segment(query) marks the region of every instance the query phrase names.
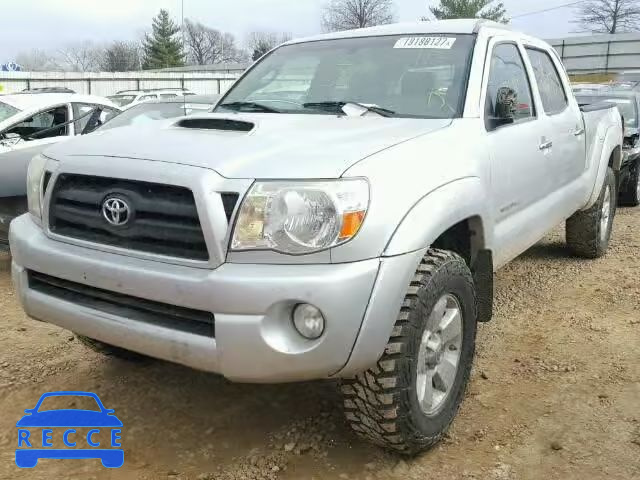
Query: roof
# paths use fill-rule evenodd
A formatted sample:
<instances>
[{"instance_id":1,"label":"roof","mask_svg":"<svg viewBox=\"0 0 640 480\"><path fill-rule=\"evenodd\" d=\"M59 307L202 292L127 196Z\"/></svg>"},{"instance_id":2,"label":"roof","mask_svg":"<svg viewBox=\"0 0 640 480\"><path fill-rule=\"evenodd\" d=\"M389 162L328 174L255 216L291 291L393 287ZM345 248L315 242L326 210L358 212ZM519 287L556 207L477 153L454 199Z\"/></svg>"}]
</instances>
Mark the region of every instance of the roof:
<instances>
[{"instance_id":1,"label":"roof","mask_svg":"<svg viewBox=\"0 0 640 480\"><path fill-rule=\"evenodd\" d=\"M293 40L285 44L292 44L323 40L364 37L371 36L397 35L408 34L469 34L476 33L481 27L485 27L505 29L511 29L508 25L481 19L457 19L453 20L428 21L418 22L398 23L330 33L312 36Z\"/></svg>"},{"instance_id":2,"label":"roof","mask_svg":"<svg viewBox=\"0 0 640 480\"><path fill-rule=\"evenodd\" d=\"M592 90L588 90L581 92L576 92L573 94L577 97L597 97L620 98L635 98L640 96L640 92L635 91L631 90L625 90L614 88L604 88L606 89Z\"/></svg>"},{"instance_id":3,"label":"roof","mask_svg":"<svg viewBox=\"0 0 640 480\"><path fill-rule=\"evenodd\" d=\"M223 62L225 63L220 63L205 65L192 65L180 67L171 67L154 70L160 72L216 72L239 71L244 71L250 66L251 62L244 63L242 62Z\"/></svg>"},{"instance_id":4,"label":"roof","mask_svg":"<svg viewBox=\"0 0 640 480\"><path fill-rule=\"evenodd\" d=\"M153 100L147 101L137 105L161 104L172 103L186 104L190 103L207 104L211 103L212 104L216 103L222 95L220 94L213 94L211 95L193 95L181 96L172 98L164 99Z\"/></svg>"},{"instance_id":5,"label":"roof","mask_svg":"<svg viewBox=\"0 0 640 480\"><path fill-rule=\"evenodd\" d=\"M166 92L170 93L181 92L190 92L190 90L186 88L178 87L168 87L164 88L160 88L140 89L130 89L117 91L113 96L123 95L155 93L159 93Z\"/></svg>"},{"instance_id":6,"label":"roof","mask_svg":"<svg viewBox=\"0 0 640 480\"><path fill-rule=\"evenodd\" d=\"M66 93L49 93L23 94L9 94L0 96L0 101L10 105L20 110L28 110L45 108L50 105L70 102L81 103L94 103L112 106L112 104L109 100L102 97L89 95L82 95Z\"/></svg>"}]
</instances>

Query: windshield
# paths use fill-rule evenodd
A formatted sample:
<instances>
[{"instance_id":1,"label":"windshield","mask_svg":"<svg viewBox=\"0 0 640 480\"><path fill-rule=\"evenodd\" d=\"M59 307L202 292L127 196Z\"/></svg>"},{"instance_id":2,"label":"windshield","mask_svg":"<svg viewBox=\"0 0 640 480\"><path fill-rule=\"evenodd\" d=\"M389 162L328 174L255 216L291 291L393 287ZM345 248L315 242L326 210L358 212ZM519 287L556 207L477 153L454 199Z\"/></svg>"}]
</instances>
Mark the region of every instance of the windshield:
<instances>
[{"instance_id":1,"label":"windshield","mask_svg":"<svg viewBox=\"0 0 640 480\"><path fill-rule=\"evenodd\" d=\"M214 104L204 104L188 102L184 103L180 102L172 102L170 103L144 103L136 105L121 113L105 124L101 129L115 128L132 125L139 125L161 120L179 117L196 113L204 113L210 110Z\"/></svg>"},{"instance_id":2,"label":"windshield","mask_svg":"<svg viewBox=\"0 0 640 480\"><path fill-rule=\"evenodd\" d=\"M578 103L582 105L586 104L601 103L603 102L612 103L616 105L624 118L626 127L631 128L638 128L638 114L636 108L635 102L632 98L616 97L610 97L602 95L604 96L576 96Z\"/></svg>"},{"instance_id":3,"label":"windshield","mask_svg":"<svg viewBox=\"0 0 640 480\"><path fill-rule=\"evenodd\" d=\"M14 107L2 102L0 102L0 121L2 121L6 120L11 117L20 112L20 110Z\"/></svg>"},{"instance_id":4,"label":"windshield","mask_svg":"<svg viewBox=\"0 0 640 480\"><path fill-rule=\"evenodd\" d=\"M106 97L114 103L119 106L124 106L129 104L135 100L136 96L134 95L114 95L116 96L112 96Z\"/></svg>"},{"instance_id":5,"label":"windshield","mask_svg":"<svg viewBox=\"0 0 640 480\"><path fill-rule=\"evenodd\" d=\"M277 113L307 113L342 114L343 103L352 102L384 108L389 116L428 118L452 118L461 116L471 55L474 42L474 35L438 35L366 37L320 41L284 46L269 55L237 82L215 111L247 111Z\"/></svg>"}]
</instances>

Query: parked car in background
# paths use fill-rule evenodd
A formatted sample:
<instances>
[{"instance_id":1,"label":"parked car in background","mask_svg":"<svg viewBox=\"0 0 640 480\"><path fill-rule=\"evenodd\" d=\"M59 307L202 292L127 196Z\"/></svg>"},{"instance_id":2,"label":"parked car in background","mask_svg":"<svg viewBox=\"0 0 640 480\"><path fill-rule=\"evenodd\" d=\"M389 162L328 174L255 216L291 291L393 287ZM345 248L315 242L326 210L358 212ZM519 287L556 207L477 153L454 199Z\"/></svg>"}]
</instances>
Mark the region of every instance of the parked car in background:
<instances>
[{"instance_id":1,"label":"parked car in background","mask_svg":"<svg viewBox=\"0 0 640 480\"><path fill-rule=\"evenodd\" d=\"M629 89L632 90L640 90L640 70L632 70L630 71L624 71L617 74L614 83L616 87Z\"/></svg>"},{"instance_id":2,"label":"parked car in background","mask_svg":"<svg viewBox=\"0 0 640 480\"><path fill-rule=\"evenodd\" d=\"M126 126L146 124L155 121L173 118L211 111L221 96L222 95L194 95L188 96L175 97L162 100L155 100L149 101L132 106L121 113L101 128L103 130Z\"/></svg>"},{"instance_id":3,"label":"parked car in background","mask_svg":"<svg viewBox=\"0 0 640 480\"><path fill-rule=\"evenodd\" d=\"M575 95L579 105L591 105L605 102L616 105L624 119L624 139L623 150L624 154L619 176L619 201L621 205L636 206L640 205L640 91L614 89Z\"/></svg>"},{"instance_id":4,"label":"parked car in background","mask_svg":"<svg viewBox=\"0 0 640 480\"><path fill-rule=\"evenodd\" d=\"M98 125L103 123L121 111L122 109L104 97L63 93L19 93L15 94L0 95L0 154L9 151L41 145L46 145L65 140L93 129Z\"/></svg>"},{"instance_id":5,"label":"parked car in background","mask_svg":"<svg viewBox=\"0 0 640 480\"><path fill-rule=\"evenodd\" d=\"M27 210L26 185L27 167L31 158L53 144L90 132L119 113L121 109L105 98L73 94L45 93L22 93L0 96L0 248L7 247L9 223L12 219Z\"/></svg>"},{"instance_id":6,"label":"parked car in background","mask_svg":"<svg viewBox=\"0 0 640 480\"><path fill-rule=\"evenodd\" d=\"M166 88L162 89L127 90L117 92L115 95L109 96L107 98L122 108L129 108L140 103L153 100L164 100L178 97L194 95L196 94L187 89L179 88Z\"/></svg>"},{"instance_id":7,"label":"parked car in background","mask_svg":"<svg viewBox=\"0 0 640 480\"><path fill-rule=\"evenodd\" d=\"M327 34L288 42L263 57L239 79L211 113L160 122L159 128L121 128L106 130L51 149L31 161L28 178L29 213L11 222L12 278L27 315L75 331L81 342L103 353L125 356L132 351L221 374L238 381L279 382L340 378L347 421L359 436L400 453L413 454L434 446L447 431L464 397L474 357L477 324L492 318L493 272L519 255L565 220L568 246L578 257L597 258L608 250L615 212L616 175L620 167L623 132L620 112L609 103L579 108L559 56L549 44L496 23L477 20L452 20L390 25Z\"/></svg>"},{"instance_id":8,"label":"parked car in background","mask_svg":"<svg viewBox=\"0 0 640 480\"><path fill-rule=\"evenodd\" d=\"M22 90L22 93L76 93L75 91L69 88L65 87L39 87L35 88L30 88Z\"/></svg>"},{"instance_id":9,"label":"parked car in background","mask_svg":"<svg viewBox=\"0 0 640 480\"><path fill-rule=\"evenodd\" d=\"M572 83L572 89L573 93L577 95L580 94L584 94L593 93L597 92L604 91L611 89L611 85L607 84L580 83Z\"/></svg>"}]
</instances>

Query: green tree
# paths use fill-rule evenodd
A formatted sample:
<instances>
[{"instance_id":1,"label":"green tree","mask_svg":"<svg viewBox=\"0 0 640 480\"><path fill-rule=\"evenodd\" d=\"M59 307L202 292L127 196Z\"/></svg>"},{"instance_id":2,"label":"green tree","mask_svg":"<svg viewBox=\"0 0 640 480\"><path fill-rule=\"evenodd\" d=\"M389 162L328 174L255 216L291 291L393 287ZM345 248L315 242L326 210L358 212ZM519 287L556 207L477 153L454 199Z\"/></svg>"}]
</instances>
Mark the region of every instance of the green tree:
<instances>
[{"instance_id":1,"label":"green tree","mask_svg":"<svg viewBox=\"0 0 640 480\"><path fill-rule=\"evenodd\" d=\"M168 11L161 9L159 13L153 20L151 35L146 34L143 43L143 69L152 69L181 66L184 66L184 54L181 41L178 35L180 32L180 28L169 16Z\"/></svg>"},{"instance_id":2,"label":"green tree","mask_svg":"<svg viewBox=\"0 0 640 480\"><path fill-rule=\"evenodd\" d=\"M440 0L440 5L436 7L430 7L431 14L438 20L464 18L481 18L503 23L509 22L504 5L502 1L492 6L493 0Z\"/></svg>"}]
</instances>

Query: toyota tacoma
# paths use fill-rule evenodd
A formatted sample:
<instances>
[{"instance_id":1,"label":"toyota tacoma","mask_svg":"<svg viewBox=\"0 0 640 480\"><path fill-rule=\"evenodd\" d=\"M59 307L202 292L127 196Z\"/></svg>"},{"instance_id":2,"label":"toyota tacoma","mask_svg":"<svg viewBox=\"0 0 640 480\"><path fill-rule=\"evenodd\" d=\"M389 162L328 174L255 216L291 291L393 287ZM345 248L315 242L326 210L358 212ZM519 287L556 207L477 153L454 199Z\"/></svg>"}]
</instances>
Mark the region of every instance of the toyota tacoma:
<instances>
[{"instance_id":1,"label":"toyota tacoma","mask_svg":"<svg viewBox=\"0 0 640 480\"><path fill-rule=\"evenodd\" d=\"M621 165L622 123L618 109L608 104L579 107L560 59L547 43L490 22L468 20L389 25L290 41L261 58L232 86L212 113L170 120L156 125L107 130L55 147L32 159L28 173L28 213L13 221L10 231L13 280L28 316L72 330L90 347L112 355L144 354L247 382L283 382L329 378L340 379L347 421L360 436L393 450L411 455L435 445L452 422L463 398L473 362L477 323L491 320L494 272L527 249L565 220L569 251L588 259L603 256L609 243L616 206L616 177Z\"/></svg>"}]
</instances>

